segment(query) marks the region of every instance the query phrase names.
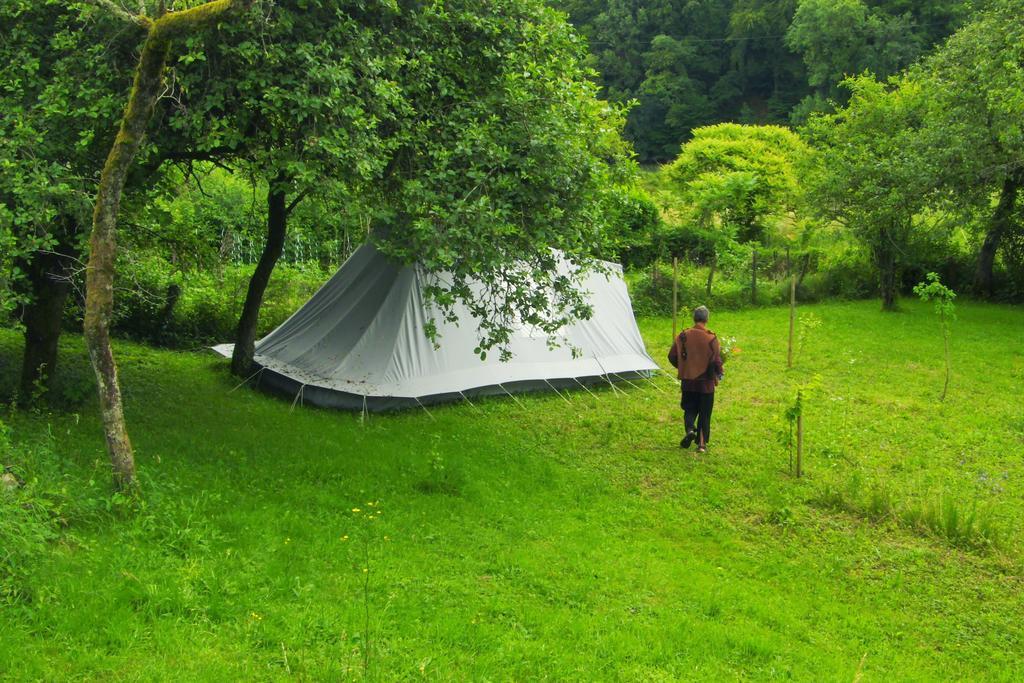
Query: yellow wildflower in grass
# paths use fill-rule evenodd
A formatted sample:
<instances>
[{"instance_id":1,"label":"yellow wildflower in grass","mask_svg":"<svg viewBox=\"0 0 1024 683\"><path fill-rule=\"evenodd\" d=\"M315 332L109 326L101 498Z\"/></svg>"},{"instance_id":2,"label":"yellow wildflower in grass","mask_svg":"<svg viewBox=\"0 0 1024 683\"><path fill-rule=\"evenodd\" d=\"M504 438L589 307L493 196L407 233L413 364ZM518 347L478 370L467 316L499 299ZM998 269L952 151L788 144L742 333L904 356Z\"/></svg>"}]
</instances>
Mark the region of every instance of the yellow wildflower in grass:
<instances>
[{"instance_id":1,"label":"yellow wildflower in grass","mask_svg":"<svg viewBox=\"0 0 1024 683\"><path fill-rule=\"evenodd\" d=\"M352 512L354 513L358 513L362 511L361 510L360 508L352 508Z\"/></svg>"}]
</instances>

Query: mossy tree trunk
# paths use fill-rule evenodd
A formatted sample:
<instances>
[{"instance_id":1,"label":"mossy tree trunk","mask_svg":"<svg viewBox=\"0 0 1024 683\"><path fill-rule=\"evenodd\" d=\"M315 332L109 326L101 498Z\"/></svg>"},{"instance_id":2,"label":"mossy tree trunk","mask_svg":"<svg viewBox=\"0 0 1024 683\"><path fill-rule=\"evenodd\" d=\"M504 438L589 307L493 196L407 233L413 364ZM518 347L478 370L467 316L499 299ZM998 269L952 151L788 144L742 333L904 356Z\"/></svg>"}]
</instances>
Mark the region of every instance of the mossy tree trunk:
<instances>
[{"instance_id":1,"label":"mossy tree trunk","mask_svg":"<svg viewBox=\"0 0 1024 683\"><path fill-rule=\"evenodd\" d=\"M86 343L97 380L102 420L116 488L123 490L135 490L137 486L134 457L125 421L116 365L110 341L110 323L113 310L113 286L115 267L117 218L123 189L134 158L140 146L162 88L168 53L173 39L196 33L211 24L232 8L234 0L217 0L183 11L163 14L152 20L142 16L128 15L112 4L101 0L95 3L147 31L135 73L134 82L121 122L118 134L105 162L97 189L86 278L86 302L84 328Z\"/></svg>"}]
</instances>

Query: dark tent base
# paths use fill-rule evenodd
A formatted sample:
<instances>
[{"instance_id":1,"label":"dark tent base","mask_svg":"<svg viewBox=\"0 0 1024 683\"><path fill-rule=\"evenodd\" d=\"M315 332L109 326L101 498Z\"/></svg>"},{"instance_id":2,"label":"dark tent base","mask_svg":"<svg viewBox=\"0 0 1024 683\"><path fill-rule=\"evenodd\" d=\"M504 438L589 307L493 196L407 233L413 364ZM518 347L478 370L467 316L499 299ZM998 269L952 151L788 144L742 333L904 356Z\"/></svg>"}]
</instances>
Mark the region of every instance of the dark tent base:
<instances>
[{"instance_id":1,"label":"dark tent base","mask_svg":"<svg viewBox=\"0 0 1024 683\"><path fill-rule=\"evenodd\" d=\"M310 385L303 385L298 381L262 366L253 381L257 388L301 404L326 408L360 412L364 410L376 413L418 408L425 406L459 402L477 397L496 396L506 396L510 393L551 392L552 386L559 390L582 390L581 384L587 387L608 386L610 379L603 375L575 378L520 381L474 388L461 392L437 394L415 398L399 397L367 396ZM654 371L643 370L615 373L612 377L613 382L653 377Z\"/></svg>"}]
</instances>

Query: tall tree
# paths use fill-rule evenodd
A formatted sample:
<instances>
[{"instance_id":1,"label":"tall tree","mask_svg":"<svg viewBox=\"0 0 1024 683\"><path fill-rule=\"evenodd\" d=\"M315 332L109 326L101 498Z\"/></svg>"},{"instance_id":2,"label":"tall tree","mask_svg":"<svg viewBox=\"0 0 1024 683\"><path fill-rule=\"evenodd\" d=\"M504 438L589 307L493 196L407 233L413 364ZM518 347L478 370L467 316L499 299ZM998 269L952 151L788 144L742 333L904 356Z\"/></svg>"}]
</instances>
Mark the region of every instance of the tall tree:
<instances>
[{"instance_id":1,"label":"tall tree","mask_svg":"<svg viewBox=\"0 0 1024 683\"><path fill-rule=\"evenodd\" d=\"M20 385L21 399L27 401L49 388L56 371L58 343L66 300L72 288L73 275L80 270L79 260L98 169L111 143L134 61L137 42L118 22L100 11L80 11L61 2L13 0L0 4L0 21L6 28L0 50L0 160L0 309L16 308L25 338Z\"/></svg>"},{"instance_id":2,"label":"tall tree","mask_svg":"<svg viewBox=\"0 0 1024 683\"><path fill-rule=\"evenodd\" d=\"M994 291L996 258L1003 241L1023 232L1017 208L1024 185L1024 15L1024 4L1017 0L1000 0L981 13L912 71L911 77L920 80L928 96L928 113L925 121L933 136L944 142L930 149L933 164L942 169L938 188L941 202L954 209L969 207L988 216L985 233L978 251L974 287L979 294L990 297Z\"/></svg>"},{"instance_id":3,"label":"tall tree","mask_svg":"<svg viewBox=\"0 0 1024 683\"><path fill-rule=\"evenodd\" d=\"M895 310L902 281L902 274L908 263L916 219L935 180L935 167L929 163L927 149L943 141L930 138L923 126L925 99L920 83L907 79L879 82L867 75L844 81L851 92L849 103L834 114L814 115L805 128L809 140L820 149L819 171L809 181L812 197L823 219L841 221L871 253L876 266L883 311Z\"/></svg>"},{"instance_id":4,"label":"tall tree","mask_svg":"<svg viewBox=\"0 0 1024 683\"><path fill-rule=\"evenodd\" d=\"M621 109L598 100L585 65L585 46L573 28L557 13L536 0L460 1L448 3L444 14L429 11L413 15L400 34L403 60L408 67L405 92L408 108L395 133L396 144L385 173L375 240L381 250L404 263L416 263L429 273L445 272L427 289L428 303L439 316L451 317L457 300L465 304L477 319L480 355L495 347L504 357L509 336L520 321L550 332L591 312L580 284L584 271L596 265L595 255L613 234L609 196L631 181L636 168L620 136L623 120ZM559 250L572 266L566 273L553 250Z\"/></svg>"},{"instance_id":5,"label":"tall tree","mask_svg":"<svg viewBox=\"0 0 1024 683\"><path fill-rule=\"evenodd\" d=\"M158 144L174 149L188 148L193 156L209 155L234 165L266 181L267 222L264 246L247 290L236 333L232 371L247 376L252 363L261 304L274 269L285 247L289 214L312 192L342 195L361 191L382 174L396 116L404 110L399 78L401 66L390 35L403 9L384 1L356 6L334 0L311 3L300 0L286 0L266 6L264 13L222 26L206 40L194 40L173 65L181 94L167 109L167 135Z\"/></svg>"},{"instance_id":6,"label":"tall tree","mask_svg":"<svg viewBox=\"0 0 1024 683\"><path fill-rule=\"evenodd\" d=\"M142 142L157 100L164 86L164 74L169 52L175 40L194 35L222 19L231 10L242 5L242 0L217 0L179 11L167 11L162 0L152 18L144 14L131 14L108 0L92 1L127 22L144 30L145 34L132 86L117 135L104 164L97 189L89 247L89 258L86 277L86 301L84 327L86 343L97 380L102 418L108 451L112 463L115 485L121 490L134 490L137 486L134 457L124 418L117 368L110 342L110 321L113 310L113 286L115 270L116 229L121 197L131 166Z\"/></svg>"},{"instance_id":7,"label":"tall tree","mask_svg":"<svg viewBox=\"0 0 1024 683\"><path fill-rule=\"evenodd\" d=\"M846 97L837 85L845 76L870 70L883 78L898 72L951 32L971 5L965 0L871 0L865 3L858 0L696 0L681 3L664 0L556 0L555 5L565 10L589 42L603 96L617 103L638 102L629 114L626 131L642 162L666 161L675 156L693 128L725 121L762 124L804 121L809 112L829 109L829 100Z\"/></svg>"},{"instance_id":8,"label":"tall tree","mask_svg":"<svg viewBox=\"0 0 1024 683\"><path fill-rule=\"evenodd\" d=\"M714 227L730 239L736 239L742 242L761 241L766 237L769 224L787 220L797 207L803 173L811 156L811 149L793 131L777 126L748 126L737 124L719 124L695 129L693 138L684 146L680 156L664 169L677 186L682 197L694 207L704 227Z\"/></svg>"},{"instance_id":9,"label":"tall tree","mask_svg":"<svg viewBox=\"0 0 1024 683\"><path fill-rule=\"evenodd\" d=\"M583 42L561 16L534 0L456 0L441 10L412 3L353 6L338 2L276 2L256 44L242 25L228 26L183 59L202 60L212 73L181 81L188 120L181 124L207 151L225 147L270 178L270 233L251 291L257 295L280 249L288 207L309 188L331 183L376 207L371 237L394 258L433 271L448 271L450 287L431 289L438 310L450 310L457 299L468 301L481 322L481 352L506 340L515 315L560 324L570 315L586 314L574 277L559 275L549 248L557 247L577 259L581 267L591 263L608 228L606 192L635 170L619 134L622 123L619 109L597 101L585 67ZM236 341L235 371L246 372L252 360L254 321L260 298L251 296ZM484 280L495 295L486 299L471 295L468 280Z\"/></svg>"}]
</instances>

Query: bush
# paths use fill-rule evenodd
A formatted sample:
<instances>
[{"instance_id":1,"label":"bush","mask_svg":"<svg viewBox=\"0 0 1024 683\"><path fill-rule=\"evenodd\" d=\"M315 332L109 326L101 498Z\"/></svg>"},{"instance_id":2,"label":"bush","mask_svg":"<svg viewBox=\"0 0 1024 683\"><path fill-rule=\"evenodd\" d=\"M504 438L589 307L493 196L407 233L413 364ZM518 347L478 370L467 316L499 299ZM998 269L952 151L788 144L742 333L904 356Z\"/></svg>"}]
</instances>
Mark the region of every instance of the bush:
<instances>
[{"instance_id":1,"label":"bush","mask_svg":"<svg viewBox=\"0 0 1024 683\"><path fill-rule=\"evenodd\" d=\"M752 245L733 243L718 254L710 295L707 295L707 282L712 266L680 260L678 287L678 300L681 310L702 304L732 310L752 307L751 277ZM792 256L795 269L808 271L798 287L798 300L806 303L830 297L858 298L870 295L870 267L866 271L845 253L833 264L830 259L835 258L816 249L810 249ZM670 315L672 303L672 267L667 262L628 272L626 278L629 285L635 313L639 315ZM786 305L791 295L784 251L758 247L757 306ZM832 268L827 271L815 268Z\"/></svg>"},{"instance_id":2,"label":"bush","mask_svg":"<svg viewBox=\"0 0 1024 683\"><path fill-rule=\"evenodd\" d=\"M847 242L838 242L834 247L819 251L815 269L804 277L797 295L801 301L818 301L828 299L861 299L876 296L878 288L874 267L864 249L855 244Z\"/></svg>"},{"instance_id":3,"label":"bush","mask_svg":"<svg viewBox=\"0 0 1024 683\"><path fill-rule=\"evenodd\" d=\"M227 265L210 272L182 272L158 256L148 256L120 263L112 331L115 335L174 348L186 348L232 341L234 336L254 265ZM266 292L260 314L259 335L265 334L280 324L308 299L332 275L315 264L280 264L275 269ZM70 312L78 327L82 316L81 301Z\"/></svg>"}]
</instances>

